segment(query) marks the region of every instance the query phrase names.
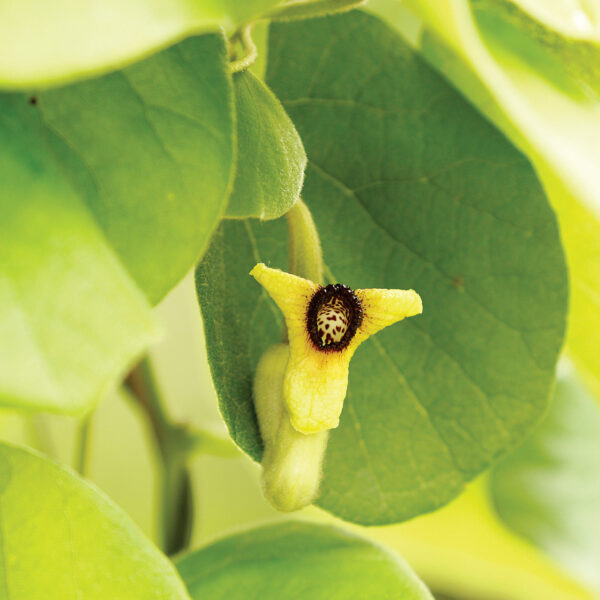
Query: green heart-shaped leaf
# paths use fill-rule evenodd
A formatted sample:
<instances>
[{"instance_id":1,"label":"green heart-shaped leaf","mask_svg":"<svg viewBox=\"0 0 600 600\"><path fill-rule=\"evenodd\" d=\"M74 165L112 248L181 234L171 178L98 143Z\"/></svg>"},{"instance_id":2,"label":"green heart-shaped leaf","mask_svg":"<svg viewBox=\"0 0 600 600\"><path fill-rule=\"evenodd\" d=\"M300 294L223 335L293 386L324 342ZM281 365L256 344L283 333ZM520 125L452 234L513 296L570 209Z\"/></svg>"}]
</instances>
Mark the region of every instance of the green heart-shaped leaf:
<instances>
[{"instance_id":1,"label":"green heart-shaped leaf","mask_svg":"<svg viewBox=\"0 0 600 600\"><path fill-rule=\"evenodd\" d=\"M0 496L2 533L0 537L0 597L15 600L84 598L88 600L120 600L185 599L189 597L172 564L140 531L127 515L98 490L68 470L27 451L0 444Z\"/></svg>"},{"instance_id":2,"label":"green heart-shaped leaf","mask_svg":"<svg viewBox=\"0 0 600 600\"><path fill-rule=\"evenodd\" d=\"M526 442L494 468L490 480L492 498L499 515L509 527L538 546L575 577L595 590L600 591L600 487L598 483L598 474L600 467L600 409L573 375L558 380L550 410L542 423Z\"/></svg>"},{"instance_id":3,"label":"green heart-shaped leaf","mask_svg":"<svg viewBox=\"0 0 600 600\"><path fill-rule=\"evenodd\" d=\"M600 244L600 195L597 182L599 147L596 133L600 128L600 30L597 25L597 4L552 0L538 2L530 0L456 0L441 4L435 0L405 0L402 15L396 15L388 8L400 7L398 0L389 0L387 8L380 4L379 9L403 33L414 38L415 19L405 12L407 6L423 20L418 46L425 57L527 154L541 178L558 216L570 274L571 294L567 351L596 394L600 398L600 358L595 341L600 331Z\"/></svg>"},{"instance_id":4,"label":"green heart-shaped leaf","mask_svg":"<svg viewBox=\"0 0 600 600\"><path fill-rule=\"evenodd\" d=\"M158 301L195 263L224 211L233 174L233 101L223 39L214 34L190 39L140 63L105 77L38 94L36 109L40 114L42 124L53 134L52 145L57 159L64 167L109 241L113 245L135 279L153 303Z\"/></svg>"},{"instance_id":5,"label":"green heart-shaped leaf","mask_svg":"<svg viewBox=\"0 0 600 600\"><path fill-rule=\"evenodd\" d=\"M402 560L366 540L332 527L300 522L288 522L263 527L231 536L181 558L175 563L193 599L230 600L307 600L329 600L333 598L352 600L367 598L398 598L404 600L432 600L431 594Z\"/></svg>"},{"instance_id":6,"label":"green heart-shaped leaf","mask_svg":"<svg viewBox=\"0 0 600 600\"><path fill-rule=\"evenodd\" d=\"M303 196L313 212L321 237L329 278L356 287L413 288L423 296L424 314L382 331L360 347L350 366L349 388L340 426L330 436L319 505L346 519L373 524L400 521L431 510L452 499L468 481L526 435L544 411L565 326L567 288L565 267L555 219L529 163L496 131L378 20L357 12L346 16L271 27L268 81L291 116L303 140L310 161ZM251 385L254 369L262 350L281 340L281 316L265 294L246 274L259 261L285 269L287 258L283 225L245 223L224 223L197 271L198 293L205 323L209 357L223 415L236 442L254 457L260 458L260 439L253 414Z\"/></svg>"}]
</instances>

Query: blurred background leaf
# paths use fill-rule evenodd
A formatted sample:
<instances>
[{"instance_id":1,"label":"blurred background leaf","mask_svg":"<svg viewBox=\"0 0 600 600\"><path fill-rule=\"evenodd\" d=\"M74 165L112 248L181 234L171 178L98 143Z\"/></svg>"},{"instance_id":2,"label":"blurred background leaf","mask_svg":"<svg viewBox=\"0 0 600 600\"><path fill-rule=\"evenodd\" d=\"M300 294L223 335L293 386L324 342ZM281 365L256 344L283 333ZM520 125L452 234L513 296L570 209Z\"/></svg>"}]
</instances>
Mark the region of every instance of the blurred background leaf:
<instances>
[{"instance_id":1,"label":"blurred background leaf","mask_svg":"<svg viewBox=\"0 0 600 600\"><path fill-rule=\"evenodd\" d=\"M178 559L176 565L193 599L251 600L256 599L321 600L379 598L401 598L405 600L432 600L432 597L407 564L398 557L364 539L339 529L328 526L289 521L246 531L228 537Z\"/></svg>"},{"instance_id":2,"label":"blurred background leaf","mask_svg":"<svg viewBox=\"0 0 600 600\"><path fill-rule=\"evenodd\" d=\"M69 0L56 0L50 4L39 0L23 0L19 2L4 2L0 4L0 88L25 88L53 85L105 72L142 58L191 34L207 31L220 31L222 27L230 32L237 26L279 4L281 0L156 0L129 0L125 3L115 0L90 0L74 3Z\"/></svg>"},{"instance_id":3,"label":"blurred background leaf","mask_svg":"<svg viewBox=\"0 0 600 600\"><path fill-rule=\"evenodd\" d=\"M459 600L592 600L595 596L562 573L532 545L525 542L505 526L497 517L489 501L487 483L484 476L468 486L462 495L443 509L405 524L367 530L370 537L401 553L430 587L437 599L438 594Z\"/></svg>"},{"instance_id":4,"label":"blurred background leaf","mask_svg":"<svg viewBox=\"0 0 600 600\"><path fill-rule=\"evenodd\" d=\"M3 257L0 268L0 404L21 408L53 411L80 412L102 397L129 366L157 336L158 329L148 303L129 277L85 206L74 192L63 170L48 154L45 144L45 131L36 113L23 96L0 96L0 214L0 253Z\"/></svg>"},{"instance_id":5,"label":"blurred background leaf","mask_svg":"<svg viewBox=\"0 0 600 600\"><path fill-rule=\"evenodd\" d=\"M189 597L173 566L138 529L129 518L99 491L75 476L72 472L30 452L0 444L0 496L2 500L2 533L0 547L3 569L0 573L0 597L20 600L59 599L79 597L94 600L110 598L116 600L184 599Z\"/></svg>"},{"instance_id":6,"label":"blurred background leaf","mask_svg":"<svg viewBox=\"0 0 600 600\"><path fill-rule=\"evenodd\" d=\"M526 442L491 471L490 487L494 505L500 516L509 527L538 546L577 578L600 593L600 411L598 406L571 374L558 381L550 410L542 424Z\"/></svg>"},{"instance_id":7,"label":"blurred background leaf","mask_svg":"<svg viewBox=\"0 0 600 600\"><path fill-rule=\"evenodd\" d=\"M538 22L546 28L567 39L575 45L579 42L584 43L596 43L600 41L600 3L596 0L547 0L543 3L535 0L493 0L504 13L512 13L515 7L519 8L522 12L529 16L529 20ZM593 63L589 67L594 68Z\"/></svg>"}]
</instances>

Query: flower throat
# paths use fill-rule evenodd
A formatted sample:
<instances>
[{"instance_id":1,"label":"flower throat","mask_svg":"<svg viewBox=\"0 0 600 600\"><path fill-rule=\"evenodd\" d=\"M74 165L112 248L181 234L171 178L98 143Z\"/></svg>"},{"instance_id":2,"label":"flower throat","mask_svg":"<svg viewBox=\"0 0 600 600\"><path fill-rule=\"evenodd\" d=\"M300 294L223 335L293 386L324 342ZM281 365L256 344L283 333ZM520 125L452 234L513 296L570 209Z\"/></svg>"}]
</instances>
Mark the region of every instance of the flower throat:
<instances>
[{"instance_id":1,"label":"flower throat","mask_svg":"<svg viewBox=\"0 0 600 600\"><path fill-rule=\"evenodd\" d=\"M360 302L350 287L339 284L331 284L319 289L314 295L309 305L306 318L307 331L314 346L321 351L334 351L344 349L355 334L362 321L362 308Z\"/></svg>"}]
</instances>

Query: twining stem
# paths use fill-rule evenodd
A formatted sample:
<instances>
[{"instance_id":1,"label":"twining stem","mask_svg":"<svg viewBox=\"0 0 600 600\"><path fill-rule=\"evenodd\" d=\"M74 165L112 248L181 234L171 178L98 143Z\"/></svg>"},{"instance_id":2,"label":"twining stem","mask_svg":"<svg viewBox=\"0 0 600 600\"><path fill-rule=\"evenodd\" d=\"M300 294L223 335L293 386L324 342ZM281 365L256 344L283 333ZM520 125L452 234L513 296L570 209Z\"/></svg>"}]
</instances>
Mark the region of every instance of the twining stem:
<instances>
[{"instance_id":1,"label":"twining stem","mask_svg":"<svg viewBox=\"0 0 600 600\"><path fill-rule=\"evenodd\" d=\"M282 21L318 17L336 13L349 11L366 3L368 0L291 0L264 14L257 20L276 21ZM248 69L256 60L258 51L251 35L254 22L250 22L234 32L229 39L230 59L229 67L231 73L237 73ZM238 42L243 50L243 55L238 59L236 48Z\"/></svg>"},{"instance_id":2,"label":"twining stem","mask_svg":"<svg viewBox=\"0 0 600 600\"><path fill-rule=\"evenodd\" d=\"M289 239L289 271L292 273L320 284L323 282L323 263L320 239L311 212L301 198L294 205L286 215L288 223Z\"/></svg>"},{"instance_id":3,"label":"twining stem","mask_svg":"<svg viewBox=\"0 0 600 600\"><path fill-rule=\"evenodd\" d=\"M234 33L230 40L230 47L234 47L235 43L239 41L243 49L244 53L241 58L237 58L231 61L229 66L231 74L243 71L250 67L256 60L258 53L257 48L251 36L251 34L254 23L250 23Z\"/></svg>"},{"instance_id":4,"label":"twining stem","mask_svg":"<svg viewBox=\"0 0 600 600\"><path fill-rule=\"evenodd\" d=\"M147 417L157 444L162 466L160 493L159 525L160 545L167 554L172 555L186 548L191 536L193 520L193 493L188 461L191 456L200 452L226 458L239 456L238 451L232 443L209 431L195 429L187 425L173 422L169 416L163 402L149 359L145 357L130 373L125 380L125 384Z\"/></svg>"},{"instance_id":5,"label":"twining stem","mask_svg":"<svg viewBox=\"0 0 600 600\"><path fill-rule=\"evenodd\" d=\"M89 450L93 412L83 417L80 423L79 428L75 459L76 462L75 467L78 473L83 476L86 476L87 470L87 465Z\"/></svg>"},{"instance_id":6,"label":"twining stem","mask_svg":"<svg viewBox=\"0 0 600 600\"><path fill-rule=\"evenodd\" d=\"M330 14L348 11L365 4L368 0L293 0L277 7L265 15L264 18L272 20L287 20L302 19L323 16Z\"/></svg>"},{"instance_id":7,"label":"twining stem","mask_svg":"<svg viewBox=\"0 0 600 600\"><path fill-rule=\"evenodd\" d=\"M192 516L191 507L193 506L191 481L185 457L178 449L175 443L177 426L172 423L163 404L149 359L145 357L130 373L125 380L125 384L148 418L158 448L162 466L159 502L159 537L160 545L167 554L173 554L185 548L189 542L192 526Z\"/></svg>"},{"instance_id":8,"label":"twining stem","mask_svg":"<svg viewBox=\"0 0 600 600\"><path fill-rule=\"evenodd\" d=\"M55 459L57 458L57 452L47 421L47 416L43 414L34 414L29 420L30 429L33 442L37 448L39 450L48 456Z\"/></svg>"},{"instance_id":9,"label":"twining stem","mask_svg":"<svg viewBox=\"0 0 600 600\"><path fill-rule=\"evenodd\" d=\"M149 359L146 357L140 361L129 374L125 380L125 384L143 409L148 419L161 452L165 449L167 433L171 425L170 420L163 405L161 397L158 391L153 372Z\"/></svg>"}]
</instances>

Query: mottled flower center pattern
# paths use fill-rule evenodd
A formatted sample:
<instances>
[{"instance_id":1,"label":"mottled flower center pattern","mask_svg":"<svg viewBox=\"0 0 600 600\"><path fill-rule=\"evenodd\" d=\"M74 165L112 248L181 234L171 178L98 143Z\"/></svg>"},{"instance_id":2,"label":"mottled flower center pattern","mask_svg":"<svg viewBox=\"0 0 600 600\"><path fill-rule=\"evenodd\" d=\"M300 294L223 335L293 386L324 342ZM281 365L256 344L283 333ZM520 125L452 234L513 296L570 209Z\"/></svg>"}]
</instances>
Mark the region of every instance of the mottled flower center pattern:
<instances>
[{"instance_id":1,"label":"mottled flower center pattern","mask_svg":"<svg viewBox=\"0 0 600 600\"><path fill-rule=\"evenodd\" d=\"M344 303L340 298L333 298L319 308L317 318L317 331L323 347L333 343L339 343L342 339L348 328L349 320L349 312Z\"/></svg>"},{"instance_id":2,"label":"mottled flower center pattern","mask_svg":"<svg viewBox=\"0 0 600 600\"><path fill-rule=\"evenodd\" d=\"M312 298L307 312L307 330L314 346L318 349L324 351L332 351L341 350L346 347L356 332L362 321L362 308L360 302L351 288L340 284L332 284L318 289Z\"/></svg>"}]
</instances>

